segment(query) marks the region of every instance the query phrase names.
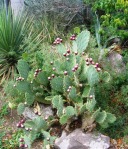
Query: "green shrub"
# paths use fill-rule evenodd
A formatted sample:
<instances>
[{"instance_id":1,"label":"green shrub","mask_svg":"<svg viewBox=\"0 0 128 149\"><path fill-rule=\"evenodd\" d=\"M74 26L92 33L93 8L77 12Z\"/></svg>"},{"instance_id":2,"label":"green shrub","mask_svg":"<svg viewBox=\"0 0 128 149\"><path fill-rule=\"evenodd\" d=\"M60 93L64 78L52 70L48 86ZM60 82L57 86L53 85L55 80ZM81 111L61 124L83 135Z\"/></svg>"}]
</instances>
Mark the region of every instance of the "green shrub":
<instances>
[{"instance_id":1,"label":"green shrub","mask_svg":"<svg viewBox=\"0 0 128 149\"><path fill-rule=\"evenodd\" d=\"M97 84L97 86L95 92L95 97L97 100L97 107L100 107L105 110L116 115L116 122L110 125L109 129L105 129L100 127L97 127L98 130L108 135L112 138L120 138L126 136L128 132L128 117L127 119L128 112L127 108L128 104L128 85L127 87L128 81L128 71L124 72L120 74L114 74L113 72L109 72L111 73L111 81L107 83L107 84L102 81L102 79L98 86ZM102 103L101 101L102 98Z\"/></svg>"},{"instance_id":2,"label":"green shrub","mask_svg":"<svg viewBox=\"0 0 128 149\"><path fill-rule=\"evenodd\" d=\"M78 36L77 35L77 39L72 41L72 47L68 49L61 43L56 45L56 49L53 53L49 54L47 53L46 57L49 57L49 59L45 59L45 55L43 58L44 60L40 68L30 70L29 66L25 60L19 60L17 67L19 74L16 79L16 81L11 81L8 86L6 90L11 103L17 105L18 114L22 114L26 106L32 106L36 102L44 103L45 104L50 104L57 111L55 115L47 120L40 118L40 116L33 120L27 120L23 125L28 129L32 129L29 132L25 130L25 134L24 139L25 143L30 147L32 142L40 135L38 134L43 134L44 138L44 148L46 145L53 144L54 137L50 135L49 129L56 121L63 126L65 123L68 130L70 125L74 118L82 117L82 127L85 131L87 128L87 121L85 118L88 114L90 119L92 119L92 123L98 123L102 127L106 128L117 119L114 115L99 108L100 107L96 108L97 101L95 98L95 85L99 83L100 78L102 78L104 82L108 82L110 80L110 76L107 71L106 73L100 68L98 63L94 63L94 61L85 54L90 38L90 32L86 30L81 32ZM61 39L59 38L55 41L60 41ZM17 127L21 127L20 122ZM73 35L72 37L76 37Z\"/></svg>"},{"instance_id":3,"label":"green shrub","mask_svg":"<svg viewBox=\"0 0 128 149\"><path fill-rule=\"evenodd\" d=\"M107 39L111 37L118 36L124 41L126 41L128 37L128 33L127 29L128 23L128 16L127 18L128 13L127 9L128 5L128 2L125 0L99 0L94 0L93 2L87 1L85 0L85 3L88 3L92 8L93 12L96 12L99 17L99 21L101 25L100 28L99 32L102 37L102 43L104 43Z\"/></svg>"}]
</instances>

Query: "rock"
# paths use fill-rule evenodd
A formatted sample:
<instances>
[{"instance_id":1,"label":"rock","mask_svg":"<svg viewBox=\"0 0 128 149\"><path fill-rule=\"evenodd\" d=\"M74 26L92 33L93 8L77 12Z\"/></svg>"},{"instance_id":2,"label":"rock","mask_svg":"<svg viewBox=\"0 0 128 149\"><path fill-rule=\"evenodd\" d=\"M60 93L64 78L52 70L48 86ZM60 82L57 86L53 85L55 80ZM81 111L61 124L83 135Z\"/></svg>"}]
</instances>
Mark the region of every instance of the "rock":
<instances>
[{"instance_id":1,"label":"rock","mask_svg":"<svg viewBox=\"0 0 128 149\"><path fill-rule=\"evenodd\" d=\"M42 104L40 104L41 113L42 117L46 119L50 116L54 116L53 115L52 107L50 106L46 106Z\"/></svg>"},{"instance_id":2,"label":"rock","mask_svg":"<svg viewBox=\"0 0 128 149\"><path fill-rule=\"evenodd\" d=\"M36 118L37 116L33 111L33 109L28 107L26 107L23 113L23 116L26 118L32 119L32 120Z\"/></svg>"},{"instance_id":3,"label":"rock","mask_svg":"<svg viewBox=\"0 0 128 149\"><path fill-rule=\"evenodd\" d=\"M51 106L45 106L42 104L38 105L40 106L40 110L41 116L43 119L47 119L49 116L53 116L53 112ZM26 118L32 119L32 120L36 118L38 115L35 114L33 108L26 107L23 113L23 116Z\"/></svg>"},{"instance_id":4,"label":"rock","mask_svg":"<svg viewBox=\"0 0 128 149\"><path fill-rule=\"evenodd\" d=\"M123 62L122 57L119 53L115 52L113 52L110 54L109 55L108 59L110 63L113 70L117 73L121 73L125 71L125 64Z\"/></svg>"},{"instance_id":5,"label":"rock","mask_svg":"<svg viewBox=\"0 0 128 149\"><path fill-rule=\"evenodd\" d=\"M110 146L110 138L99 133L95 134L96 133L85 133L81 131L83 130L79 129L77 129L68 135L64 132L63 132L61 137L57 139L56 139L55 143L55 147L58 149L108 149Z\"/></svg>"}]
</instances>

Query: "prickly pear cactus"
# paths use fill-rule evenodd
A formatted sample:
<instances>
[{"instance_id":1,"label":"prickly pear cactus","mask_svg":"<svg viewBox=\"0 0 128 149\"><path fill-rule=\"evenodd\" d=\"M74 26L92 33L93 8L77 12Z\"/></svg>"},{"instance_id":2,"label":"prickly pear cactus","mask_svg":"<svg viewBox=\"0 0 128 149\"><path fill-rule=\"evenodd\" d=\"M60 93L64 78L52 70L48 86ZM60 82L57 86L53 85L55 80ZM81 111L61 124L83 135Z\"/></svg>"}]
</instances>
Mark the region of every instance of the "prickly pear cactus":
<instances>
[{"instance_id":1,"label":"prickly pear cactus","mask_svg":"<svg viewBox=\"0 0 128 149\"><path fill-rule=\"evenodd\" d=\"M22 96L22 101L17 103L18 107L18 113L21 114L26 106L32 106L36 102L40 102L46 104L50 104L56 110L55 117L61 125L68 124L66 123L71 123L73 117L78 117L84 115L85 113L89 115L94 122L98 123L103 127L108 127L108 125L116 120L115 116L105 111L100 111L100 109L96 110L95 87L98 83L101 76L107 83L110 79L110 75L106 72L101 69L98 63L94 62L92 58L88 57L85 52L89 42L90 36L90 32L86 30L80 33L77 37L74 34L70 39L72 40L72 44L70 48L66 48L62 42L61 38L57 38L54 43L56 47L56 50L52 57L50 54L50 58L43 61L41 68L33 69L29 71L29 67L27 63L22 60L19 61L17 66L19 74L13 87L15 92L11 96L15 102L17 98ZM45 132L48 129L50 124L54 122L53 119L47 123L46 121L39 119L34 120L36 121L29 121L25 123L25 127L31 127L35 134L31 133L30 134L29 138L31 138L30 140L26 140L27 145L30 146L31 142L36 138L38 133L43 132L44 135L49 135ZM46 139L44 144L48 145L48 141ZM86 122L83 123L86 124Z\"/></svg>"}]
</instances>

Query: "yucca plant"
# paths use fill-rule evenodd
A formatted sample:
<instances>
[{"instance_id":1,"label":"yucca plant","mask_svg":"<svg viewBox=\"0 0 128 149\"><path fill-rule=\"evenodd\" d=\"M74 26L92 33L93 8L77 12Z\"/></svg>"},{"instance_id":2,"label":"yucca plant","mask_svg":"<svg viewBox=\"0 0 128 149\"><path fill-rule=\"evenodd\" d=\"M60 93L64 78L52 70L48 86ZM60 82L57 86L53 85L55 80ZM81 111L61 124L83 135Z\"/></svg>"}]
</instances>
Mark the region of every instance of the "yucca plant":
<instances>
[{"instance_id":1,"label":"yucca plant","mask_svg":"<svg viewBox=\"0 0 128 149\"><path fill-rule=\"evenodd\" d=\"M6 78L13 77L16 70L16 66L17 62L20 58L23 52L24 52L24 47L27 45L21 46L22 45L23 45L25 39L30 36L30 33L32 29L32 20L28 19L27 15L22 14L17 16L18 17L13 17L13 15L11 10L9 7L8 14L6 17L6 11L4 10L3 9L0 13L0 77L5 79Z\"/></svg>"}]
</instances>

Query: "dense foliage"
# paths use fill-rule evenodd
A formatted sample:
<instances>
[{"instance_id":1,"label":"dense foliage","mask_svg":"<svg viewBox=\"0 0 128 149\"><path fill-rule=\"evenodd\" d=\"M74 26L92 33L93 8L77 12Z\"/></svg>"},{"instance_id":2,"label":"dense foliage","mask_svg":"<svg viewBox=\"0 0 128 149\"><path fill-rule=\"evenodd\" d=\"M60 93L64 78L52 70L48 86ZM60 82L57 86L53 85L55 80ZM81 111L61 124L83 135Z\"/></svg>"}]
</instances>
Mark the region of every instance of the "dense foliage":
<instances>
[{"instance_id":1,"label":"dense foliage","mask_svg":"<svg viewBox=\"0 0 128 149\"><path fill-rule=\"evenodd\" d=\"M85 0L85 3L88 3L91 7L93 12L96 12L99 17L99 20L100 24L101 24L99 33L101 34L102 38L102 43L106 41L109 38L113 36L118 36L125 42L128 38L128 30L127 32L128 20L128 2L125 0L99 0L95 0L92 2Z\"/></svg>"}]
</instances>

